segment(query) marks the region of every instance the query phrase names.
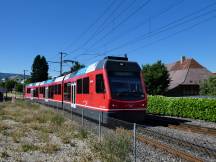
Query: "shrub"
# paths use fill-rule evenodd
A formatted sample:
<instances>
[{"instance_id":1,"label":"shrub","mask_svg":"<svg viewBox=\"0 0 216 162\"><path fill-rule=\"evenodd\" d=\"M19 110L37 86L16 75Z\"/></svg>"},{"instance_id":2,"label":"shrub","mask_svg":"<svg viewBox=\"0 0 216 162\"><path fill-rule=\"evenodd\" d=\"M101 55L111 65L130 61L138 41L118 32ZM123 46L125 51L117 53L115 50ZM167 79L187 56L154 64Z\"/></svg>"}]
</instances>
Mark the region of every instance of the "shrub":
<instances>
[{"instance_id":1,"label":"shrub","mask_svg":"<svg viewBox=\"0 0 216 162\"><path fill-rule=\"evenodd\" d=\"M148 99L148 109L147 111L151 113L155 113L163 115L173 116L190 118L195 119L199 119L209 121L216 122L216 100L214 99L200 98L176 98L172 97L154 96L149 96Z\"/></svg>"},{"instance_id":2,"label":"shrub","mask_svg":"<svg viewBox=\"0 0 216 162\"><path fill-rule=\"evenodd\" d=\"M209 77L209 79L202 82L200 88L200 93L201 95L216 96L216 76L211 76L213 77Z\"/></svg>"}]
</instances>

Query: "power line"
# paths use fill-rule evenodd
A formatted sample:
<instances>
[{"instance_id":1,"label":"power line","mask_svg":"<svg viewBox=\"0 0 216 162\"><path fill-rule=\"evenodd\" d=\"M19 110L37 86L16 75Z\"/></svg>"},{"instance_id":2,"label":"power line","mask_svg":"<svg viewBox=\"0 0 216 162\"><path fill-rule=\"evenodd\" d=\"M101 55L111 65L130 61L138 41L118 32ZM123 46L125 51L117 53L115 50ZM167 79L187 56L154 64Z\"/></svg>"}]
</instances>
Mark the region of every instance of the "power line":
<instances>
[{"instance_id":1,"label":"power line","mask_svg":"<svg viewBox=\"0 0 216 162\"><path fill-rule=\"evenodd\" d=\"M120 3L117 4L117 5L107 18L104 20L100 26L96 28L95 32L84 42L81 46L77 48L70 52L73 53L81 49L86 46L89 42L90 41L92 40L97 33L99 29L103 27L107 21L118 9L121 5L124 0L121 0ZM114 0L113 1L109 7L107 8L110 8L114 5L116 1ZM102 16L103 18L103 15Z\"/></svg>"},{"instance_id":2,"label":"power line","mask_svg":"<svg viewBox=\"0 0 216 162\"><path fill-rule=\"evenodd\" d=\"M94 42L91 46L91 48L95 46L98 42L100 42L113 32L116 30L123 24L127 21L138 12L150 3L151 0L148 0L143 3L135 10L129 15L119 23L113 28L109 31L102 37L98 40Z\"/></svg>"},{"instance_id":3,"label":"power line","mask_svg":"<svg viewBox=\"0 0 216 162\"><path fill-rule=\"evenodd\" d=\"M155 43L169 38L173 36L183 32L191 29L205 22L209 21L214 18L216 18L216 15L209 17L206 19L200 21L194 24L190 25L190 26L185 28L181 30L171 34L165 37L159 39L148 44L145 44L147 45L140 47L143 48L147 46L151 45ZM197 19L202 16L207 15L209 15L211 13L216 12L216 9L212 10L198 16L195 17L197 18L192 18L189 20L186 21L191 21L191 19ZM106 54L100 54L102 55L98 55L97 57L104 56L106 56ZM134 50L132 50L133 52L137 50L137 48ZM213 5L212 3L211 5Z\"/></svg>"},{"instance_id":4,"label":"power line","mask_svg":"<svg viewBox=\"0 0 216 162\"><path fill-rule=\"evenodd\" d=\"M97 19L90 24L87 29L80 34L79 37L77 37L76 41L79 41L82 37L83 39L83 36L91 30L102 18L107 12L108 10L109 12L109 9L113 6L116 1L114 0L107 6L109 7L106 7L106 8L98 18L97 16ZM72 45L72 43L71 43L66 47L64 48L66 49Z\"/></svg>"},{"instance_id":5,"label":"power line","mask_svg":"<svg viewBox=\"0 0 216 162\"><path fill-rule=\"evenodd\" d=\"M84 47L99 34L104 31L105 27L104 27L107 22L109 22L110 16L111 18L120 7L121 7L124 0L122 0L122 2L121 0L119 4L118 2L118 4L115 8L106 19L102 22L101 26L98 27L88 40L85 41L83 45L79 48L76 50L78 50ZM124 13L130 8L130 7L134 5L137 0L133 0L130 4L119 13L116 17L122 16L120 15ZM80 55L76 55L75 58L79 57L84 54L78 54ZM74 50L73 52L75 52Z\"/></svg>"},{"instance_id":6,"label":"power line","mask_svg":"<svg viewBox=\"0 0 216 162\"><path fill-rule=\"evenodd\" d=\"M169 6L162 10L163 11L158 14L156 14L152 16L138 24L136 26L129 29L124 32L127 33L127 34L131 32L133 32L138 29L142 27L144 25L148 23L151 23L152 20L156 18L161 16L162 15L166 13L170 10L176 7L185 1L183 0L181 0L181 1L174 4L169 5ZM121 37L118 36L112 39L108 42L104 43L107 45L112 43L120 39L123 39L121 38L127 35L125 34Z\"/></svg>"},{"instance_id":7,"label":"power line","mask_svg":"<svg viewBox=\"0 0 216 162\"><path fill-rule=\"evenodd\" d=\"M165 40L180 33L187 31L194 28L199 25L201 24L209 21L216 18L216 15L212 16L211 16L194 24L190 26L178 31L167 36L156 40L152 42L141 47L137 48L133 50L130 51L134 51L133 52L138 50L139 49L152 45L155 43Z\"/></svg>"},{"instance_id":8,"label":"power line","mask_svg":"<svg viewBox=\"0 0 216 162\"><path fill-rule=\"evenodd\" d=\"M185 24L188 22L190 22L200 18L201 17L209 14L216 11L215 10L215 9L202 14L197 16L193 17L192 16L193 16L201 12L203 12L203 10L213 6L213 4L211 4L206 7L199 10L188 15L184 16L183 17L172 22L157 29L156 30L149 33L149 32L137 37L138 38L136 38L132 40L128 41L125 43L117 47L115 47L111 49L106 51L106 52L110 52L115 50L123 48L123 47L131 45L141 40L143 40L166 31L177 27ZM181 21L182 21L184 22L179 23L177 23ZM189 17L190 19L188 20L187 20ZM216 4L215 2L214 5ZM190 16L191 17L192 17L191 19ZM186 20L184 21L182 20Z\"/></svg>"},{"instance_id":9,"label":"power line","mask_svg":"<svg viewBox=\"0 0 216 162\"><path fill-rule=\"evenodd\" d=\"M116 17L120 17L122 13L125 13L132 5L133 7L133 3L134 5L137 0L133 0L132 3L131 3L119 13ZM119 7L121 7L123 1L121 1L114 11L114 13L113 11L109 17L106 17L108 18L104 21L103 26L105 25L105 21L106 23L108 19L109 20L110 17L112 17L112 15L116 12ZM93 32L92 38L90 38L90 39L87 43L86 45L96 36L102 32L104 31L105 27L103 27L103 29L102 27L100 31L99 29L97 33L97 30L94 34Z\"/></svg>"},{"instance_id":10,"label":"power line","mask_svg":"<svg viewBox=\"0 0 216 162\"><path fill-rule=\"evenodd\" d=\"M139 11L147 5L148 5L148 2L149 4L151 0L148 0L143 3L131 13L124 19L113 28L104 35L100 40L96 41L95 41L93 45L94 45L99 41L105 38L109 34L113 32L117 29L124 23L137 13ZM90 39L86 41L86 44L83 44L84 46L88 44L87 43L95 37L97 33L98 32L94 33L93 34L91 38L90 36ZM129 6L122 11L125 11L120 13L123 13L130 8L132 4L133 4L137 1L135 0L130 4L130 6ZM77 57L80 55L75 56ZM101 31L103 31L102 29Z\"/></svg>"}]
</instances>

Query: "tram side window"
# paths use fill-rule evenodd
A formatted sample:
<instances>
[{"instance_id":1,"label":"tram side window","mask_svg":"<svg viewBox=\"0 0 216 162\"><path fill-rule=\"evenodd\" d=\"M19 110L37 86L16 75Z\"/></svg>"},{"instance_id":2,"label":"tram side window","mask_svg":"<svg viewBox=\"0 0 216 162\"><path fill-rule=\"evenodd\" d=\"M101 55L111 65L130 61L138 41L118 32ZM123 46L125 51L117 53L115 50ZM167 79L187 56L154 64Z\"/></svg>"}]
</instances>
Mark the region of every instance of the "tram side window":
<instances>
[{"instance_id":1,"label":"tram side window","mask_svg":"<svg viewBox=\"0 0 216 162\"><path fill-rule=\"evenodd\" d=\"M64 100L66 101L70 101L71 95L71 83L65 83L64 86Z\"/></svg>"},{"instance_id":2,"label":"tram side window","mask_svg":"<svg viewBox=\"0 0 216 162\"><path fill-rule=\"evenodd\" d=\"M39 90L40 94L43 94L44 92L44 87L40 87Z\"/></svg>"},{"instance_id":3,"label":"tram side window","mask_svg":"<svg viewBox=\"0 0 216 162\"><path fill-rule=\"evenodd\" d=\"M82 94L83 90L82 79L78 79L77 82L77 94Z\"/></svg>"},{"instance_id":4,"label":"tram side window","mask_svg":"<svg viewBox=\"0 0 216 162\"><path fill-rule=\"evenodd\" d=\"M58 86L57 84L58 93L56 94L61 94L61 84L59 84Z\"/></svg>"},{"instance_id":5,"label":"tram side window","mask_svg":"<svg viewBox=\"0 0 216 162\"><path fill-rule=\"evenodd\" d=\"M83 79L83 93L85 94L89 94L89 77L87 77Z\"/></svg>"},{"instance_id":6,"label":"tram side window","mask_svg":"<svg viewBox=\"0 0 216 162\"><path fill-rule=\"evenodd\" d=\"M33 97L38 97L38 88L36 88L33 92Z\"/></svg>"},{"instance_id":7,"label":"tram side window","mask_svg":"<svg viewBox=\"0 0 216 162\"><path fill-rule=\"evenodd\" d=\"M48 88L49 92L48 90L49 94L48 92L48 98L53 98L54 94L54 86L49 86L49 90Z\"/></svg>"},{"instance_id":8,"label":"tram side window","mask_svg":"<svg viewBox=\"0 0 216 162\"><path fill-rule=\"evenodd\" d=\"M45 97L45 87L43 87L43 97Z\"/></svg>"},{"instance_id":9,"label":"tram side window","mask_svg":"<svg viewBox=\"0 0 216 162\"><path fill-rule=\"evenodd\" d=\"M31 89L29 88L27 88L27 93L29 94Z\"/></svg>"},{"instance_id":10,"label":"tram side window","mask_svg":"<svg viewBox=\"0 0 216 162\"><path fill-rule=\"evenodd\" d=\"M54 94L58 94L58 89L56 84L54 87Z\"/></svg>"},{"instance_id":11,"label":"tram side window","mask_svg":"<svg viewBox=\"0 0 216 162\"><path fill-rule=\"evenodd\" d=\"M103 75L102 74L98 74L97 76L96 74L96 93L105 93L105 88L104 84Z\"/></svg>"},{"instance_id":12,"label":"tram side window","mask_svg":"<svg viewBox=\"0 0 216 162\"><path fill-rule=\"evenodd\" d=\"M45 87L42 87L42 92L44 98L45 96Z\"/></svg>"}]
</instances>

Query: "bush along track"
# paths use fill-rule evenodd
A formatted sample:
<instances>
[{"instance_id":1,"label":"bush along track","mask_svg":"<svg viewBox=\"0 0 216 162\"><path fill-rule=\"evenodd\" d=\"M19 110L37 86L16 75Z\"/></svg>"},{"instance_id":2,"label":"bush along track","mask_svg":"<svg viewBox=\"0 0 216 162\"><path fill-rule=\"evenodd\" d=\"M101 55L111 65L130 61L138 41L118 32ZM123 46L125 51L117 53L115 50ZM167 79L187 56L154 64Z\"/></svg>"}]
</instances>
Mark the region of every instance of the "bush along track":
<instances>
[{"instance_id":1,"label":"bush along track","mask_svg":"<svg viewBox=\"0 0 216 162\"><path fill-rule=\"evenodd\" d=\"M154 113L164 115L180 117L181 117L204 120L214 122L216 122L216 101L215 99L197 98L176 98L172 97L156 96L149 96L148 99L148 110L146 110L150 113Z\"/></svg>"}]
</instances>

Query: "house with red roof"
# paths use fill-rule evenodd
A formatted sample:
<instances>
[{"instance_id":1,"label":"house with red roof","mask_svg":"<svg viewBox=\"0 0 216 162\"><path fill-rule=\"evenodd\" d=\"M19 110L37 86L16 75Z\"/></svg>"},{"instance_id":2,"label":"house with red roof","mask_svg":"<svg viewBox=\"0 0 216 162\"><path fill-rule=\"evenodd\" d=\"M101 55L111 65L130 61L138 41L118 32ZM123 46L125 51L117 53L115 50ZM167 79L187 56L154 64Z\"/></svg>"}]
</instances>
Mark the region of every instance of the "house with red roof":
<instances>
[{"instance_id":1,"label":"house with red roof","mask_svg":"<svg viewBox=\"0 0 216 162\"><path fill-rule=\"evenodd\" d=\"M184 56L182 56L181 60L175 62L170 64L166 64L167 69L169 72L171 82L168 88L167 95L170 96L192 96L199 95L200 83L202 83L202 81L207 80L209 77L215 75L195 60L196 59L191 58L187 58Z\"/></svg>"}]
</instances>

